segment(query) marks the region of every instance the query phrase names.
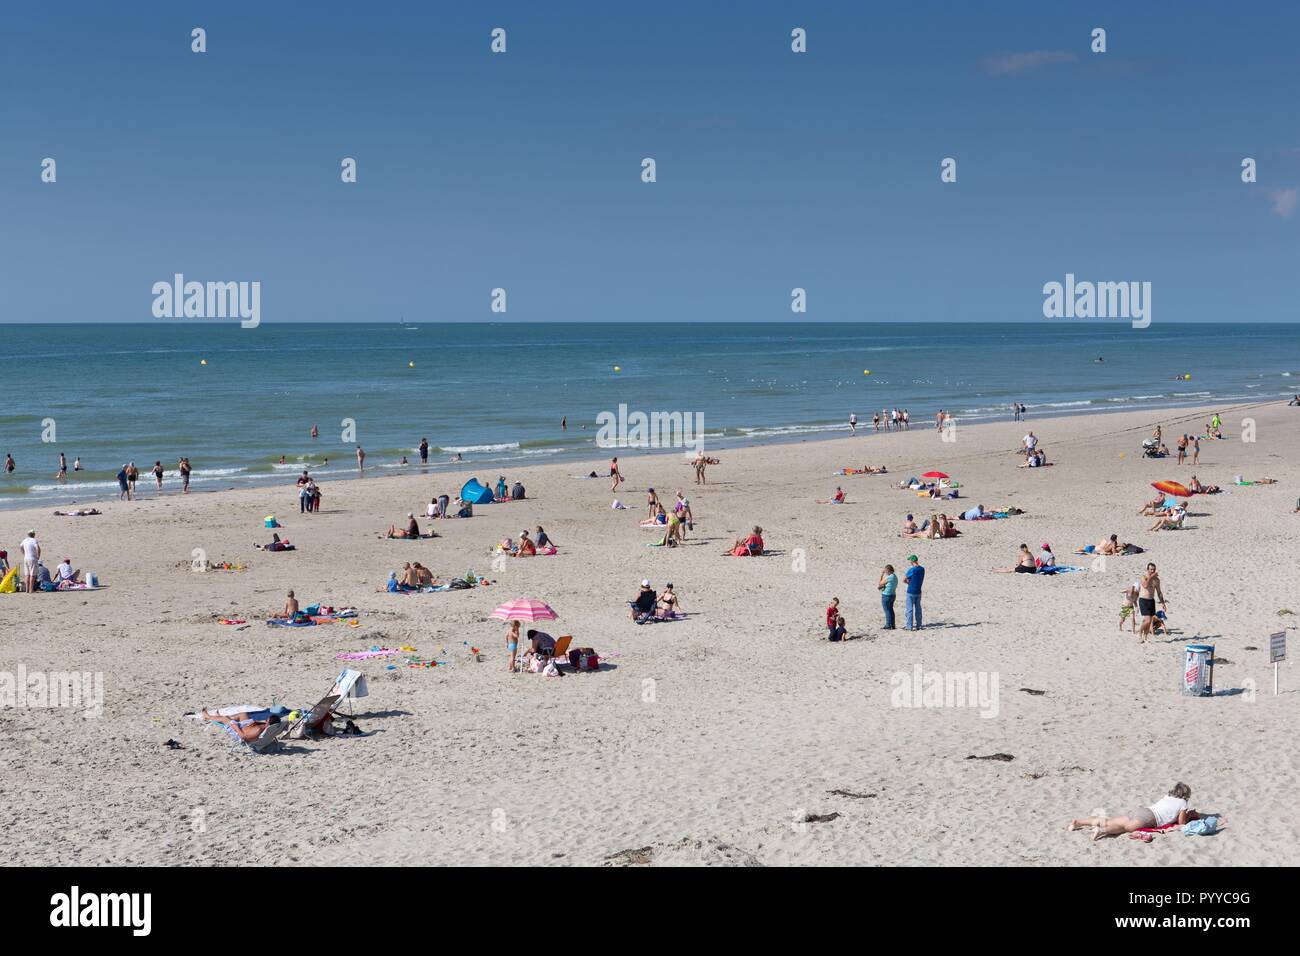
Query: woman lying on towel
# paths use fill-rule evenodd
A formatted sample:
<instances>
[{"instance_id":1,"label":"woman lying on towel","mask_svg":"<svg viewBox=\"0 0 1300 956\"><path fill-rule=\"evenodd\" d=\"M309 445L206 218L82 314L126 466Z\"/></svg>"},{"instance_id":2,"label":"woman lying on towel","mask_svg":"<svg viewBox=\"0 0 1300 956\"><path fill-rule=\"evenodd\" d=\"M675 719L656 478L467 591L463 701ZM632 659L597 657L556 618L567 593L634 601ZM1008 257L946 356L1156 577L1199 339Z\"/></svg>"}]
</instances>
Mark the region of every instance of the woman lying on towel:
<instances>
[{"instance_id":1,"label":"woman lying on towel","mask_svg":"<svg viewBox=\"0 0 1300 956\"><path fill-rule=\"evenodd\" d=\"M1214 494L1221 493L1222 489L1218 486L1210 484L1204 484L1200 482L1194 474L1188 484L1188 489L1194 493L1205 494Z\"/></svg>"},{"instance_id":2,"label":"woman lying on towel","mask_svg":"<svg viewBox=\"0 0 1300 956\"><path fill-rule=\"evenodd\" d=\"M765 550L761 527L755 526L750 536L744 539L736 539L728 552L723 553L733 556L760 556L764 554Z\"/></svg>"},{"instance_id":3,"label":"woman lying on towel","mask_svg":"<svg viewBox=\"0 0 1300 956\"><path fill-rule=\"evenodd\" d=\"M94 516L103 514L97 509L91 508L64 512L56 510L52 513L57 516L71 516L75 517L86 516Z\"/></svg>"},{"instance_id":4,"label":"woman lying on towel","mask_svg":"<svg viewBox=\"0 0 1300 956\"><path fill-rule=\"evenodd\" d=\"M277 533L273 533L273 538L272 542L266 545L254 544L255 548L262 550L275 552L296 550L296 547L286 539L282 539Z\"/></svg>"},{"instance_id":5,"label":"woman lying on towel","mask_svg":"<svg viewBox=\"0 0 1300 956\"><path fill-rule=\"evenodd\" d=\"M1138 554L1143 553L1144 549L1134 544L1118 542L1117 534L1111 534L1108 538L1104 539L1096 545L1087 545L1076 550L1074 554L1121 555Z\"/></svg>"}]
</instances>

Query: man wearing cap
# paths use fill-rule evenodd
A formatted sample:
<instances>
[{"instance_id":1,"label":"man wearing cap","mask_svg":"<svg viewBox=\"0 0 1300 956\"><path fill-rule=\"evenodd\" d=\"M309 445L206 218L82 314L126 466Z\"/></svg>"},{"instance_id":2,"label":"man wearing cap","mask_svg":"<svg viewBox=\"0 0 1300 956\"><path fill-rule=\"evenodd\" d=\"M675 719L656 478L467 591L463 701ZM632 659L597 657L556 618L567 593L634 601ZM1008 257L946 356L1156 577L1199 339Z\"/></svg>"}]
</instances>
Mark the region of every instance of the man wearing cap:
<instances>
[{"instance_id":1,"label":"man wearing cap","mask_svg":"<svg viewBox=\"0 0 1300 956\"><path fill-rule=\"evenodd\" d=\"M634 601L630 603L630 617L634 620L642 620L647 619L653 614L657 604L657 596L654 590L650 587L650 583L647 579L643 579L640 586L640 590Z\"/></svg>"},{"instance_id":2,"label":"man wearing cap","mask_svg":"<svg viewBox=\"0 0 1300 956\"><path fill-rule=\"evenodd\" d=\"M21 548L23 555L23 577L25 591L29 594L36 592L36 582L41 554L41 547L36 538L36 530L29 530L27 537L21 543Z\"/></svg>"},{"instance_id":3,"label":"man wearing cap","mask_svg":"<svg viewBox=\"0 0 1300 956\"><path fill-rule=\"evenodd\" d=\"M906 592L906 610L905 625L906 629L914 631L919 630L922 626L922 609L921 604L922 588L926 570L919 563L918 556L914 554L908 556L909 567L905 570Z\"/></svg>"}]
</instances>

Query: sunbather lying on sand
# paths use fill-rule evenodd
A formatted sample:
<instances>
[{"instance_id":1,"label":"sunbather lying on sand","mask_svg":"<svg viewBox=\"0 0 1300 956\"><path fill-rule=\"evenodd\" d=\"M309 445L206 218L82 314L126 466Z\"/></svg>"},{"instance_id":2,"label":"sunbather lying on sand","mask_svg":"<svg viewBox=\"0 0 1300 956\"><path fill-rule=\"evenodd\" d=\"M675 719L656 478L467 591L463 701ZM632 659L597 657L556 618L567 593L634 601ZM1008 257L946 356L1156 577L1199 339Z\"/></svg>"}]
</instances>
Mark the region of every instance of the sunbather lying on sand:
<instances>
[{"instance_id":1,"label":"sunbather lying on sand","mask_svg":"<svg viewBox=\"0 0 1300 956\"><path fill-rule=\"evenodd\" d=\"M273 541L267 545L255 544L256 549L276 552L296 550L296 547L286 539L282 539L277 533L273 533Z\"/></svg>"},{"instance_id":2,"label":"sunbather lying on sand","mask_svg":"<svg viewBox=\"0 0 1300 956\"><path fill-rule=\"evenodd\" d=\"M1196 475L1192 475L1187 488L1194 493L1203 494L1214 494L1221 493L1221 488L1216 485L1200 483Z\"/></svg>"},{"instance_id":3,"label":"sunbather lying on sand","mask_svg":"<svg viewBox=\"0 0 1300 956\"><path fill-rule=\"evenodd\" d=\"M1192 790L1185 784L1180 782L1175 784L1168 794L1151 806L1138 809L1126 816L1077 818L1071 821L1067 829L1071 832L1091 827L1093 841L1141 830L1162 828L1174 823L1181 826L1192 820L1199 819L1201 815L1187 806Z\"/></svg>"},{"instance_id":4,"label":"sunbather lying on sand","mask_svg":"<svg viewBox=\"0 0 1300 956\"><path fill-rule=\"evenodd\" d=\"M72 516L76 517L83 516L93 516L103 514L97 509L91 508L89 509L80 509L72 511L62 511L56 510L52 513L57 516Z\"/></svg>"},{"instance_id":5,"label":"sunbather lying on sand","mask_svg":"<svg viewBox=\"0 0 1300 956\"><path fill-rule=\"evenodd\" d=\"M1122 555L1143 553L1143 549L1133 544L1119 542L1116 534L1112 534L1095 545L1089 545L1076 550L1074 554L1115 555Z\"/></svg>"}]
</instances>

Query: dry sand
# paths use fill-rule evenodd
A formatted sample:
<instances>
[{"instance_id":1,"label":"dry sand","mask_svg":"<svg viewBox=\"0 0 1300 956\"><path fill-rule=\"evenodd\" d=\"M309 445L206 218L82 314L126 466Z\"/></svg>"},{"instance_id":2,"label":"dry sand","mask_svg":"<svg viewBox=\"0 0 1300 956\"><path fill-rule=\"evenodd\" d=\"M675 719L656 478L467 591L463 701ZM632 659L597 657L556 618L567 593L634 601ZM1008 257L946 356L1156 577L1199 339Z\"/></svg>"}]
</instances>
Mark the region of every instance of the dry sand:
<instances>
[{"instance_id":1,"label":"dry sand","mask_svg":"<svg viewBox=\"0 0 1300 956\"><path fill-rule=\"evenodd\" d=\"M92 594L0 595L0 670L103 672L104 716L87 720L78 709L0 709L3 840L9 864L559 863L850 864L1295 864L1300 861L1293 815L1300 674L1284 663L1281 696L1273 697L1267 635L1297 620L1278 611L1300 608L1295 551L1299 409L1274 405L1223 412L1227 441L1205 442L1198 468L1140 458L1140 442L1160 420L1168 439L1205 421L1213 409L964 426L950 445L923 423L904 433L724 451L701 489L679 454L621 455L631 511L611 511L608 479L574 480L605 461L531 468L520 474L533 500L480 508L475 519L438 521L436 541L379 541L373 535L454 483L418 474L327 483L322 515L299 516L293 485L101 504L105 516L74 519L23 511L0 512L0 539L12 556L29 525L37 529L51 567L66 553L109 586ZM208 704L315 702L340 668L336 653L411 643L449 667L387 670L383 660L362 663L372 694L358 706L365 737L296 743L284 753L259 756L180 714ZM609 665L596 674L507 674L502 624L487 618L497 603L519 595L548 600L561 615L548 630L597 649ZM1063 832L1068 819L1101 808L1114 816L1154 801L1179 779L1193 787L1193 806L1226 814L1229 829L1212 839L1161 834L1151 845ZM907 541L896 536L904 513L931 509L894 481L935 466L960 478L965 506L1018 506L1024 516L967 525L954 541ZM998 716L984 719L978 709L891 707L891 676L925 670L997 673ZM1151 534L1136 513L1154 479L1192 474L1212 483L1271 475L1280 483L1194 499L1187 531ZM1046 578L988 573L1013 561L1018 543L1050 542L1060 557L1113 531L1150 554L1108 559L1104 570ZM882 631L876 575L914 550L928 569L923 632ZM1151 558L1161 568L1175 634L1144 645L1117 627L1121 590ZM698 524L685 549L652 549L638 523L647 486L689 494ZM375 593L389 571L415 556L441 576L487 572L499 582L488 589L410 596ZM273 630L263 624L291 587L305 601L362 607L362 625ZM675 582L690 620L639 628L626 615L640 578ZM487 550L504 536L541 523L561 545L559 556L514 561L492 574ZM1183 646L1197 638L1217 645L1214 699L1180 697ZM277 512L300 551L273 555L253 550L265 513ZM724 546L759 522L775 555L755 560L722 557ZM1018 470L1014 450L1027 426L1039 433L1054 468ZM854 641L830 645L821 622L828 598L839 595ZM252 564L247 573L191 573L192 549ZM891 477L833 477L836 467L887 464ZM1238 440L1244 416L1257 420L1257 443ZM241 631L214 622L233 614L255 622ZM841 484L849 505L816 505ZM469 661L463 642L483 648L483 663ZM1013 754L1009 762L968 757Z\"/></svg>"}]
</instances>

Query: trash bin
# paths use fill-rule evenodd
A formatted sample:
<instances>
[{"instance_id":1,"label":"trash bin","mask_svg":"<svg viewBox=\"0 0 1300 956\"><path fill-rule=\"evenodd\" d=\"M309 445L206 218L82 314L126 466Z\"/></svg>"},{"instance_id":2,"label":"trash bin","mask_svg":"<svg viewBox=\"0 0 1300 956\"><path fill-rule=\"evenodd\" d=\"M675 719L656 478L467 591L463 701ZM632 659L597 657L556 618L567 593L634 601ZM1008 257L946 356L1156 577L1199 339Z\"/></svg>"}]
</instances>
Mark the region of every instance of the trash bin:
<instances>
[{"instance_id":1,"label":"trash bin","mask_svg":"<svg viewBox=\"0 0 1300 956\"><path fill-rule=\"evenodd\" d=\"M1213 662L1215 649L1213 645L1193 644L1185 646L1185 660L1182 692L1187 695L1206 697L1213 695Z\"/></svg>"}]
</instances>

